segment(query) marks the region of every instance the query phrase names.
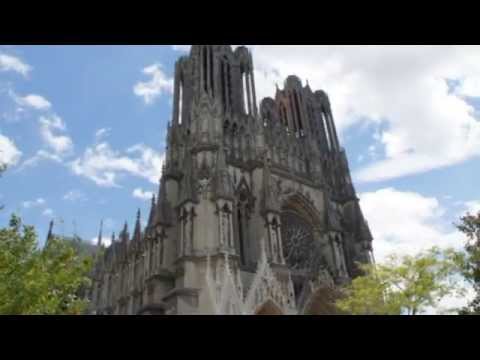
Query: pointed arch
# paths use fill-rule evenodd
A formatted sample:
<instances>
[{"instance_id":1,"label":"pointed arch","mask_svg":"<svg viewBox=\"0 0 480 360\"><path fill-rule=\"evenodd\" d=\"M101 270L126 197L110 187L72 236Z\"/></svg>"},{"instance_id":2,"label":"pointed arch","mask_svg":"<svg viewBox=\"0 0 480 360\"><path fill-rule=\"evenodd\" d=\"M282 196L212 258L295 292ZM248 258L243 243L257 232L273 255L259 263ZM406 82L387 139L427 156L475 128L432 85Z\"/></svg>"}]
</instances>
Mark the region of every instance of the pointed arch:
<instances>
[{"instance_id":1,"label":"pointed arch","mask_svg":"<svg viewBox=\"0 0 480 360\"><path fill-rule=\"evenodd\" d=\"M337 315L341 312L335 307L335 302L339 295L338 291L333 288L324 286L317 289L311 294L307 300L303 309L303 315Z\"/></svg>"},{"instance_id":2,"label":"pointed arch","mask_svg":"<svg viewBox=\"0 0 480 360\"><path fill-rule=\"evenodd\" d=\"M246 179L242 176L235 191L235 206L236 208L234 224L235 232L236 246L240 256L240 262L243 266L247 265L250 259L250 245L249 241L250 237L249 235L250 231L250 218L253 207L253 197L250 188Z\"/></svg>"},{"instance_id":3,"label":"pointed arch","mask_svg":"<svg viewBox=\"0 0 480 360\"><path fill-rule=\"evenodd\" d=\"M257 315L268 315L272 316L272 315L276 316L280 315L284 315L283 311L282 311L280 306L279 306L271 299L269 299L257 308L254 314Z\"/></svg>"},{"instance_id":4,"label":"pointed arch","mask_svg":"<svg viewBox=\"0 0 480 360\"><path fill-rule=\"evenodd\" d=\"M314 206L312 202L306 196L301 193L297 191L285 199L282 204L282 209L283 211L287 210L296 212L303 217L308 221L317 229L324 227L324 222L322 217L320 213Z\"/></svg>"},{"instance_id":5,"label":"pointed arch","mask_svg":"<svg viewBox=\"0 0 480 360\"><path fill-rule=\"evenodd\" d=\"M308 287L309 282L313 280L321 267L326 265L325 260L322 254L322 247L320 241L320 235L325 226L324 222L320 213L315 207L312 201L299 191L289 195L282 203L281 214L281 232L283 256L287 265L292 271L292 278L294 289L295 298L298 303L302 303L306 297L305 291Z\"/></svg>"}]
</instances>

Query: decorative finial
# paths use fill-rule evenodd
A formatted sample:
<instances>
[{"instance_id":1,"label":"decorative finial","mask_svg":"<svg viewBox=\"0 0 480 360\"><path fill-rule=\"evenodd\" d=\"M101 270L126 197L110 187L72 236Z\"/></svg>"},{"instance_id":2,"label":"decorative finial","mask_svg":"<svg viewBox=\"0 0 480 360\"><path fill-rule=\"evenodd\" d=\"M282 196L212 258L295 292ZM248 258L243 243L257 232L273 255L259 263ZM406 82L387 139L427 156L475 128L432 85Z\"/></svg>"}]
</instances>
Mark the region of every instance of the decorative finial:
<instances>
[{"instance_id":1,"label":"decorative finial","mask_svg":"<svg viewBox=\"0 0 480 360\"><path fill-rule=\"evenodd\" d=\"M46 242L50 241L53 237L53 229L54 223L53 219L52 219L49 224L49 230L47 236Z\"/></svg>"},{"instance_id":2,"label":"decorative finial","mask_svg":"<svg viewBox=\"0 0 480 360\"><path fill-rule=\"evenodd\" d=\"M99 236L98 234L97 244L98 250L102 245L103 228L103 218L100 223Z\"/></svg>"}]
</instances>

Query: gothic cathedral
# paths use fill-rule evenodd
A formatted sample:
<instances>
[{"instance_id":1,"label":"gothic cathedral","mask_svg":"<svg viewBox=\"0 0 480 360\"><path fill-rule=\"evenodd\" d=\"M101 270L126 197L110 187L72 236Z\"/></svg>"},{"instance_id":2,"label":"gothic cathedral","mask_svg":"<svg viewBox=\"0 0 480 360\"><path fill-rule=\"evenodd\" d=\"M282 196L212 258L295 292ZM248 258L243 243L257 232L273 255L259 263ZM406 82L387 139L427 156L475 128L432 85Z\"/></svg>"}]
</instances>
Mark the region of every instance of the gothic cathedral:
<instances>
[{"instance_id":1,"label":"gothic cathedral","mask_svg":"<svg viewBox=\"0 0 480 360\"><path fill-rule=\"evenodd\" d=\"M116 240L113 234L111 245L99 251L93 275L90 314L335 314L332 303L337 287L358 274L356 264L372 262L372 236L361 211L351 178L345 151L340 145L328 97L323 90L314 91L295 76L289 76L273 98L265 98L257 105L252 55L246 47L232 48L226 45L193 45L189 56L179 58L175 67L173 118L168 127L166 157L157 198L153 198L147 226L142 231L139 214L131 237L126 224Z\"/></svg>"}]
</instances>

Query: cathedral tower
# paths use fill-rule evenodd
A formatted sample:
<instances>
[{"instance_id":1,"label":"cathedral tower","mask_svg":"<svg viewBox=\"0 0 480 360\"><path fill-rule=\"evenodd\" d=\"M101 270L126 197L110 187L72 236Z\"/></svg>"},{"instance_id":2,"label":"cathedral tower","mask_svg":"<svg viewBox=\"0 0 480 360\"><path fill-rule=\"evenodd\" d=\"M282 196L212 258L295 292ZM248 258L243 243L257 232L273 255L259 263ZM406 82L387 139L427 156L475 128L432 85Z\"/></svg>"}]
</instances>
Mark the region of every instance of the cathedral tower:
<instances>
[{"instance_id":1,"label":"cathedral tower","mask_svg":"<svg viewBox=\"0 0 480 360\"><path fill-rule=\"evenodd\" d=\"M332 312L331 299L336 287L358 274L355 263L372 261L371 234L362 214L352 182L344 149L340 145L328 96L324 91L313 91L295 76L288 76L282 89L278 88L274 98L265 98L257 105L252 55L246 47L232 48L226 45L193 45L188 56L182 57L176 63L172 122L168 126L166 157L158 195L153 199L147 227L142 232L139 213L131 241L126 227L97 263L93 286L92 311L96 313L129 314L252 314L257 313L300 314Z\"/></svg>"}]
</instances>

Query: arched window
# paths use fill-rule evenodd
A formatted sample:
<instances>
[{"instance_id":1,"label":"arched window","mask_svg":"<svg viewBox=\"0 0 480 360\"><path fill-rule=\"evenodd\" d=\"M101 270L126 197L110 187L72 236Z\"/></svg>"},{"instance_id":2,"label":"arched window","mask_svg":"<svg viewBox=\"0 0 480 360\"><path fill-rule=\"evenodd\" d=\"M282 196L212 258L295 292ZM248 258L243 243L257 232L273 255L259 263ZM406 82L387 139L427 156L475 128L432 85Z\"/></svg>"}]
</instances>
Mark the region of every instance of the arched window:
<instances>
[{"instance_id":1,"label":"arched window","mask_svg":"<svg viewBox=\"0 0 480 360\"><path fill-rule=\"evenodd\" d=\"M249 219L251 207L249 192L246 184L245 179L240 180L239 190L237 190L237 204L236 223L237 233L236 235L241 264L245 266L248 264L249 256L248 258L249 224Z\"/></svg>"},{"instance_id":2,"label":"arched window","mask_svg":"<svg viewBox=\"0 0 480 360\"><path fill-rule=\"evenodd\" d=\"M246 265L245 248L245 243L243 225L243 217L241 208L239 206L237 213L237 220L238 234L238 238L240 254L240 260L242 265Z\"/></svg>"},{"instance_id":3,"label":"arched window","mask_svg":"<svg viewBox=\"0 0 480 360\"><path fill-rule=\"evenodd\" d=\"M178 110L178 124L181 125L182 125L183 117L183 80L180 80L179 87L179 91Z\"/></svg>"},{"instance_id":4,"label":"arched window","mask_svg":"<svg viewBox=\"0 0 480 360\"><path fill-rule=\"evenodd\" d=\"M211 92L213 96L215 92L214 79L214 66L213 55L213 51L211 47L209 47L209 62L210 68L209 66L210 74L210 80Z\"/></svg>"},{"instance_id":5,"label":"arched window","mask_svg":"<svg viewBox=\"0 0 480 360\"><path fill-rule=\"evenodd\" d=\"M232 97L231 74L231 67L229 62L226 57L222 59L220 66L221 88L221 96L223 107L224 112L230 111L232 104Z\"/></svg>"},{"instance_id":6,"label":"arched window","mask_svg":"<svg viewBox=\"0 0 480 360\"><path fill-rule=\"evenodd\" d=\"M203 65L203 79L204 91L208 93L208 70L207 59L208 61L207 54L207 47L204 46L202 49Z\"/></svg>"},{"instance_id":7,"label":"arched window","mask_svg":"<svg viewBox=\"0 0 480 360\"><path fill-rule=\"evenodd\" d=\"M248 75L246 71L243 71L242 73L243 93L244 107L244 111L246 114L250 114L251 113L250 108L250 102L249 95L250 93L248 87Z\"/></svg>"},{"instance_id":8,"label":"arched window","mask_svg":"<svg viewBox=\"0 0 480 360\"><path fill-rule=\"evenodd\" d=\"M221 85L221 99L223 107L223 111L225 112L227 111L226 100L226 88L225 69L225 64L222 60L220 67Z\"/></svg>"},{"instance_id":9,"label":"arched window","mask_svg":"<svg viewBox=\"0 0 480 360\"><path fill-rule=\"evenodd\" d=\"M231 71L231 67L229 62L227 62L227 90L228 94L227 99L228 97L229 106L231 107L233 102L232 97L232 82Z\"/></svg>"},{"instance_id":10,"label":"arched window","mask_svg":"<svg viewBox=\"0 0 480 360\"><path fill-rule=\"evenodd\" d=\"M332 145L330 136L329 129L326 117L324 113L322 112L321 116L323 124L324 132L326 137L327 145L328 150L331 151L332 149Z\"/></svg>"},{"instance_id":11,"label":"arched window","mask_svg":"<svg viewBox=\"0 0 480 360\"><path fill-rule=\"evenodd\" d=\"M301 116L300 105L298 94L295 90L294 93L294 98L296 115L298 124L298 128L299 136L304 136L304 132L302 120Z\"/></svg>"},{"instance_id":12,"label":"arched window","mask_svg":"<svg viewBox=\"0 0 480 360\"><path fill-rule=\"evenodd\" d=\"M267 315L274 316L283 315L282 310L274 303L270 300L266 302L266 303L262 305L255 311L255 315L261 316L262 315Z\"/></svg>"},{"instance_id":13,"label":"arched window","mask_svg":"<svg viewBox=\"0 0 480 360\"><path fill-rule=\"evenodd\" d=\"M288 130L288 122L287 111L285 106L283 103L280 105L281 121L286 130Z\"/></svg>"},{"instance_id":14,"label":"arched window","mask_svg":"<svg viewBox=\"0 0 480 360\"><path fill-rule=\"evenodd\" d=\"M296 113L294 109L294 103L292 94L291 93L289 97L290 111L292 116L291 119L292 119L293 131L294 134L297 134L298 130Z\"/></svg>"}]
</instances>

